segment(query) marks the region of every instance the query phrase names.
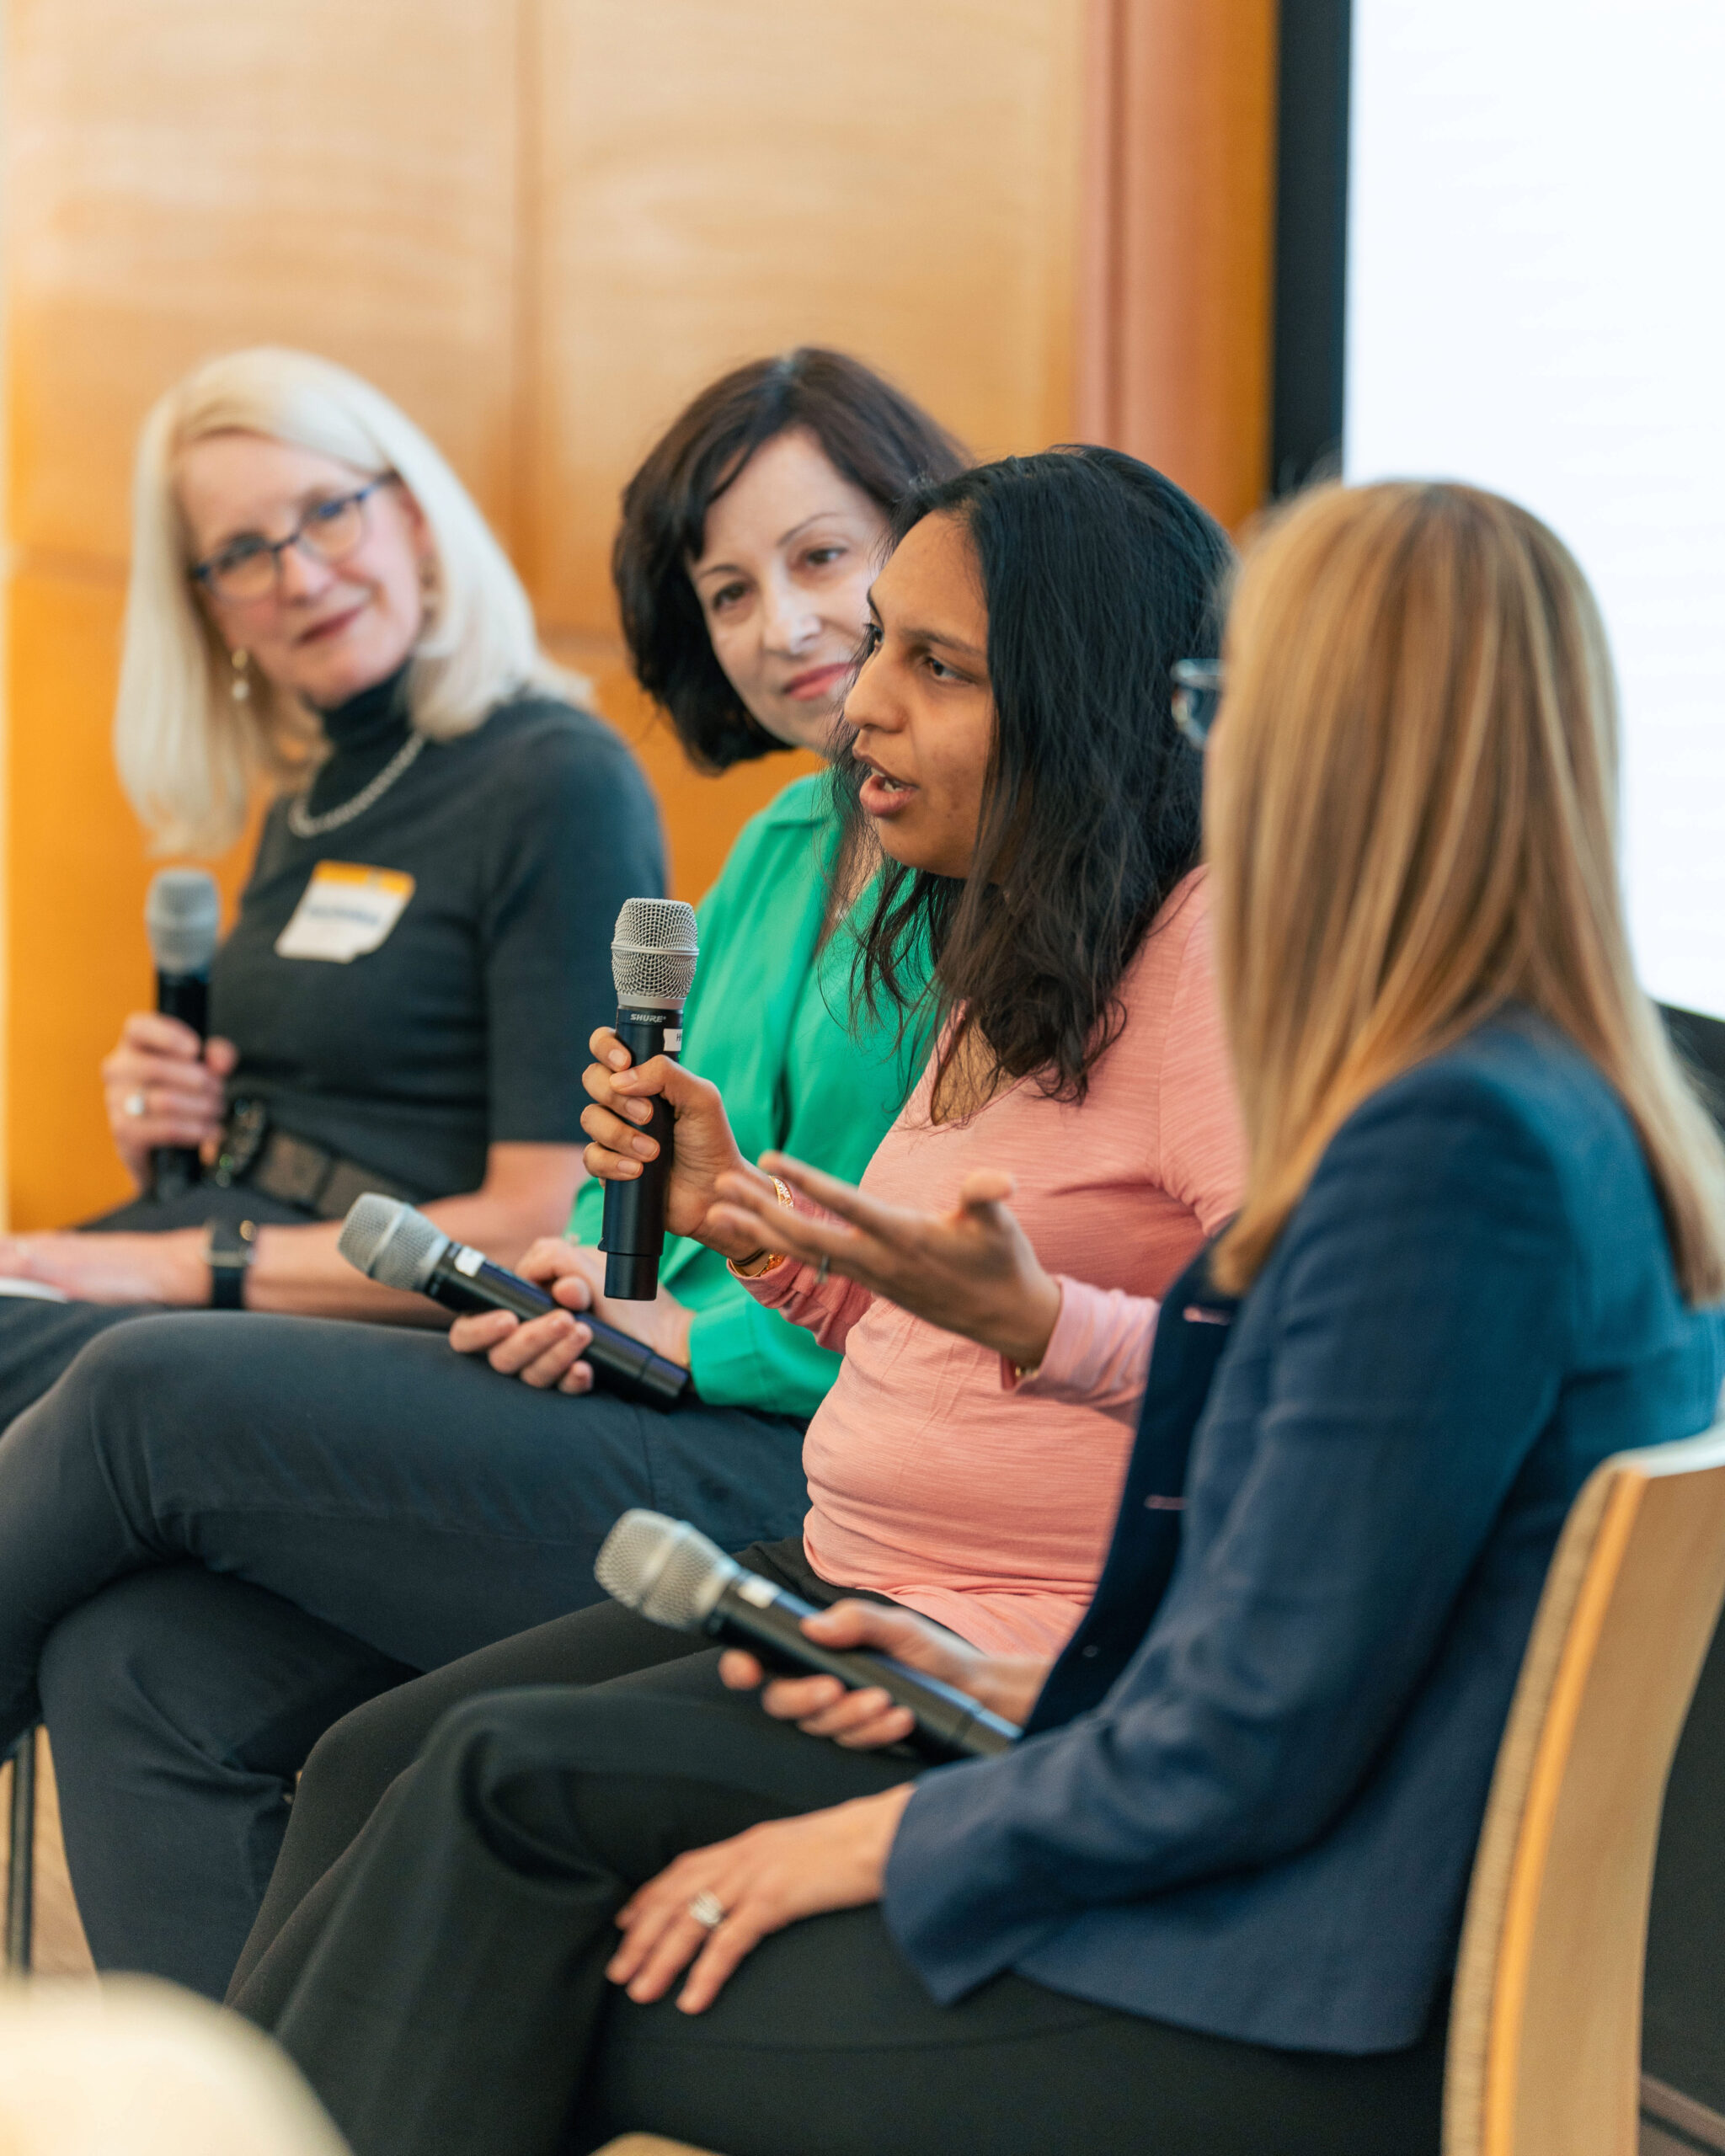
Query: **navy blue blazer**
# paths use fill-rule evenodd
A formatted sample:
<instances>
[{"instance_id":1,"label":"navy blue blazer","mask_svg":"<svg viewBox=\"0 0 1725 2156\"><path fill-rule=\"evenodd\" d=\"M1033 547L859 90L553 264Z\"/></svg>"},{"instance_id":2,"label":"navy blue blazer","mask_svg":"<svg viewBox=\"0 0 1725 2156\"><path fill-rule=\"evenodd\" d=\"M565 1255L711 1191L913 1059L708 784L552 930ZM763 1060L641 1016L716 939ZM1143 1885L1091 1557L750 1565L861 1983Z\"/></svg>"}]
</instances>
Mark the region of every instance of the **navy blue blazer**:
<instances>
[{"instance_id":1,"label":"navy blue blazer","mask_svg":"<svg viewBox=\"0 0 1725 2156\"><path fill-rule=\"evenodd\" d=\"M1114 1538L1092 1607L1050 1675L1024 1740L1006 1756L926 1774L905 1811L889 1864L884 1915L900 1945L943 2002L1009 1968L1060 1992L1206 2032L1278 2047L1368 2054L1416 2041L1447 1982L1493 1762L1549 1560L1569 1504L1593 1466L1616 1450L1693 1435L1710 1425L1725 1372L1725 1321L1683 1305L1645 1160L1620 1102L1589 1062L1542 1021L1513 1011L1381 1090L1338 1132L1269 1259L1236 1311L1190 1270L1166 1298Z\"/></svg>"}]
</instances>

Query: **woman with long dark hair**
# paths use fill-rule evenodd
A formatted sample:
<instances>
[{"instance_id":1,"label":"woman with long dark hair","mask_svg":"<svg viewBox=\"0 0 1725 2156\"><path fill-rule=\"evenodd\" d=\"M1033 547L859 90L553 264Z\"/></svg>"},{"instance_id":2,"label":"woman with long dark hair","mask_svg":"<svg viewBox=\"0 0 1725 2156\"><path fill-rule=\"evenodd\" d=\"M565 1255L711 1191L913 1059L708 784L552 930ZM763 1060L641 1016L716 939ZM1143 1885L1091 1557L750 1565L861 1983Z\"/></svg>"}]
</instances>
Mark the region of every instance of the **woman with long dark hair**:
<instances>
[{"instance_id":1,"label":"woman with long dark hair","mask_svg":"<svg viewBox=\"0 0 1725 2156\"><path fill-rule=\"evenodd\" d=\"M712 1082L663 1059L634 1070L608 1030L595 1035L587 1161L600 1178L628 1179L653 1145L637 1129L646 1100L662 1095L676 1117L670 1225L724 1256L765 1302L844 1353L838 1380L809 1425L804 1451L812 1504L800 1535L754 1545L742 1562L819 1604L856 1589L937 1619L973 1647L1049 1656L1065 1641L1092 1593L1166 1286L1236 1204L1242 1156L1210 965L1204 872L1198 867L1198 758L1172 719L1167 670L1183 650L1213 648L1215 589L1231 558L1219 528L1172 483L1124 456L1084 449L1007 462L917 492L895 522L899 542L873 586L869 650L846 703L853 855L885 854L887 899L861 929L862 980L900 1010L930 1006L940 1034L922 1077L855 1188L774 1153L766 1173L747 1163ZM686 1656L712 1682L699 1643L605 1603L453 1664L345 1718L307 1763L280 1864L235 1984L245 2011L266 2015L345 1872L343 1853L445 1710L465 1697L504 1685L594 1683ZM795 1182L861 1225L839 1238L790 1190ZM928 991L906 958L921 937L933 960Z\"/></svg>"},{"instance_id":2,"label":"woman with long dark hair","mask_svg":"<svg viewBox=\"0 0 1725 2156\"><path fill-rule=\"evenodd\" d=\"M220 1996L269 1881L296 1772L327 1724L385 1688L594 1599L593 1554L619 1510L647 1502L686 1512L728 1545L790 1532L805 1508L801 1435L837 1371L839 1357L760 1307L712 1251L686 1241L668 1246L655 1303L605 1301L597 1187L579 1193L570 1235L537 1241L518 1263L563 1306L531 1324L474 1317L452 1328L458 1360L433 1337L347 1325L163 1316L109 1333L0 1444L0 1725L8 1738L40 1709L52 1738L72 1880L98 1966L142 1968ZM702 767L827 743L865 619L865 591L895 504L921 478L959 467L953 440L894 387L843 354L810 350L751 363L709 386L671 425L628 487L613 566L633 664ZM852 926L827 889L838 829L821 778L802 777L747 825L701 910L702 961L686 1016L685 1056L724 1084L752 1150L788 1144L846 1175L859 1171L913 1082L922 1037L852 1011ZM590 1390L588 1308L691 1369L694 1397L665 1412Z\"/></svg>"},{"instance_id":3,"label":"woman with long dark hair","mask_svg":"<svg viewBox=\"0 0 1725 2156\"><path fill-rule=\"evenodd\" d=\"M978 1654L920 1616L857 1600L807 1621L829 1643L884 1647L959 1684L1026 1729L1005 1755L934 1769L862 1750L903 1732L875 1696L805 1678L768 1687L769 1722L696 1664L613 1685L479 1698L449 1716L243 2004L285 2042L360 2156L538 2156L646 2127L741 2156L1138 2148L1231 2156L1436 2156L1447 1985L1493 1761L1550 1558L1571 1499L1603 1457L1705 1428L1725 1373L1725 1158L1634 979L1615 872L1616 719L1599 616L1574 562L1525 511L1467 488L1406 485L1315 495L1270 534L1247 565L1233 617L1206 810L1223 996L1252 1150L1243 1204L1219 1250L1169 1292L1102 1586L1060 1657ZM724 1236L791 1236L756 1177L732 1172ZM798 1219L798 1245L846 1266L859 1229Z\"/></svg>"}]
</instances>

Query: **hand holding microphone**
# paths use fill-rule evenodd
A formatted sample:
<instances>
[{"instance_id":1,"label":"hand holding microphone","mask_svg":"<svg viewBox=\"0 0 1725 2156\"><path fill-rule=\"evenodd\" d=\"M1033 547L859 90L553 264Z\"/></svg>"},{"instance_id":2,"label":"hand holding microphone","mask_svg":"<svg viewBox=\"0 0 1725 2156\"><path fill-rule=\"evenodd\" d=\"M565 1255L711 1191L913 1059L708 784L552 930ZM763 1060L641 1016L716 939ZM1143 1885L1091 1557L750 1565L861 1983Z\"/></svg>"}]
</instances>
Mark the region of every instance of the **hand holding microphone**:
<instances>
[{"instance_id":1,"label":"hand holding microphone","mask_svg":"<svg viewBox=\"0 0 1725 2156\"><path fill-rule=\"evenodd\" d=\"M220 1038L206 1040L209 972L219 937L219 901L213 878L202 870L163 870L152 880L146 905L146 925L157 972L157 1011L133 1013L125 1022L119 1043L101 1065L105 1104L116 1149L137 1187L168 1196L190 1187L200 1179L201 1149L220 1134L226 1113L225 1082L238 1060L233 1043Z\"/></svg>"},{"instance_id":2,"label":"hand holding microphone","mask_svg":"<svg viewBox=\"0 0 1725 2156\"><path fill-rule=\"evenodd\" d=\"M527 1321L541 1318L557 1308L552 1296L536 1283L487 1258L480 1250L457 1242L426 1215L405 1202L378 1193L364 1193L350 1208L338 1241L339 1253L367 1277L395 1290L424 1294L460 1315L504 1310ZM689 1369L655 1353L646 1342L622 1331L589 1311L581 1320L590 1337L581 1353L596 1382L627 1398L665 1410L676 1406L689 1388Z\"/></svg>"},{"instance_id":3,"label":"hand holding microphone","mask_svg":"<svg viewBox=\"0 0 1725 2156\"><path fill-rule=\"evenodd\" d=\"M692 985L698 952L695 910L683 901L632 898L620 910L611 948L613 980L618 1000L614 1033L634 1065L666 1062L681 1052L683 1006ZM636 1174L606 1184L600 1246L606 1254L605 1292L627 1300L652 1300L656 1294L674 1152L672 1114L666 1102L644 1097L638 1103L651 1145L635 1145Z\"/></svg>"},{"instance_id":4,"label":"hand holding microphone","mask_svg":"<svg viewBox=\"0 0 1725 2156\"><path fill-rule=\"evenodd\" d=\"M595 1577L610 1595L649 1620L686 1631L698 1631L746 1651L770 1667L808 1671L837 1680L846 1690L879 1692L911 1716L911 1726L897 1732L931 1759L991 1757L1008 1748L1021 1733L1018 1726L945 1678L884 1655L842 1649L809 1635L804 1622L818 1615L813 1606L761 1576L743 1568L689 1524L641 1508L623 1513L607 1537L595 1564ZM919 1651L939 1636L912 1619L895 1636ZM954 1641L947 1667L964 1668L964 1645Z\"/></svg>"},{"instance_id":5,"label":"hand holding microphone","mask_svg":"<svg viewBox=\"0 0 1725 2156\"><path fill-rule=\"evenodd\" d=\"M709 1220L721 1175L760 1187L769 1207L778 1203L772 1179L750 1165L736 1144L718 1088L681 1066L670 1049L641 1057L647 1044L637 1029L633 1046L612 1028L595 1030L589 1043L595 1059L582 1077L590 1102L580 1118L590 1141L583 1155L588 1171L606 1185L601 1246L608 1253L605 1294L627 1299L649 1299L656 1291L658 1257L665 1232L692 1237L729 1258L746 1258L759 1246L747 1234L726 1233Z\"/></svg>"},{"instance_id":6,"label":"hand holding microphone","mask_svg":"<svg viewBox=\"0 0 1725 2156\"><path fill-rule=\"evenodd\" d=\"M991 1656L969 1646L932 1620L906 1609L856 1598L821 1609L802 1623L805 1636L817 1646L848 1652L859 1661L875 1652L968 1695L1014 1727L1023 1727L1052 1668L1050 1657ZM718 1673L728 1689L761 1691L761 1705L768 1716L851 1749L870 1750L903 1742L914 1737L915 1715L879 1687L852 1688L836 1678L822 1674L772 1675L755 1652L733 1647L722 1656Z\"/></svg>"},{"instance_id":7,"label":"hand holding microphone","mask_svg":"<svg viewBox=\"0 0 1725 2156\"><path fill-rule=\"evenodd\" d=\"M557 1236L541 1238L523 1254L514 1270L553 1299L553 1306L537 1320L492 1310L458 1316L447 1334L451 1348L462 1354L483 1356L493 1370L535 1388L577 1394L588 1390L592 1367L586 1351L595 1315L638 1341L670 1363L686 1369L690 1365L692 1310L662 1288L654 1303L611 1302L602 1291L607 1260L600 1250Z\"/></svg>"}]
</instances>

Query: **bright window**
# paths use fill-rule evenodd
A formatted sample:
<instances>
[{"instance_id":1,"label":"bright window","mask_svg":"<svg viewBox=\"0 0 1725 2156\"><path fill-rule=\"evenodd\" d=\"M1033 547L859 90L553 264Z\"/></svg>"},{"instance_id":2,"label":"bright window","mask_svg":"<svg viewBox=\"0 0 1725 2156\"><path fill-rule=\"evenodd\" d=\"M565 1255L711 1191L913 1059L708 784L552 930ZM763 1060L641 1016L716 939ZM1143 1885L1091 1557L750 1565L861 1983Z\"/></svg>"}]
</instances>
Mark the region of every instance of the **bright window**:
<instances>
[{"instance_id":1,"label":"bright window","mask_svg":"<svg viewBox=\"0 0 1725 2156\"><path fill-rule=\"evenodd\" d=\"M1625 715L1624 869L1638 965L1660 1001L1725 1017L1725 0L1354 0L1344 460L1349 478L1434 474L1468 479L1512 495L1547 520L1577 554L1601 600L1617 664Z\"/></svg>"}]
</instances>

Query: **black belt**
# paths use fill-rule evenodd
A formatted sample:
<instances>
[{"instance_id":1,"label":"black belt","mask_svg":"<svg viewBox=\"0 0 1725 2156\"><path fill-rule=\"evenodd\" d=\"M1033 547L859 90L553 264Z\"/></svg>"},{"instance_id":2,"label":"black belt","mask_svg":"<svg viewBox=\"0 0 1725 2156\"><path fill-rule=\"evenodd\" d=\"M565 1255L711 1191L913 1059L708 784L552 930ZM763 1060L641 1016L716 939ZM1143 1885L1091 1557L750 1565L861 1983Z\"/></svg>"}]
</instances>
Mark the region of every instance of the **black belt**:
<instances>
[{"instance_id":1,"label":"black belt","mask_svg":"<svg viewBox=\"0 0 1725 2156\"><path fill-rule=\"evenodd\" d=\"M218 1187L229 1187L242 1182L280 1201L299 1205L323 1219L344 1218L356 1198L367 1191L415 1202L419 1195L366 1165L284 1130L270 1129L267 1103L256 1098L241 1098L233 1103L211 1178Z\"/></svg>"}]
</instances>

